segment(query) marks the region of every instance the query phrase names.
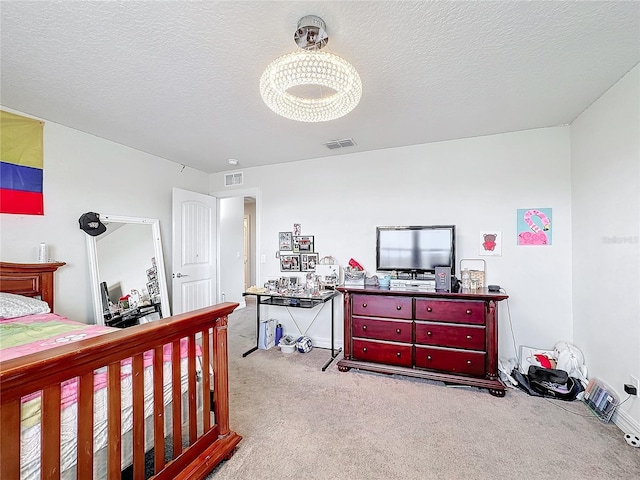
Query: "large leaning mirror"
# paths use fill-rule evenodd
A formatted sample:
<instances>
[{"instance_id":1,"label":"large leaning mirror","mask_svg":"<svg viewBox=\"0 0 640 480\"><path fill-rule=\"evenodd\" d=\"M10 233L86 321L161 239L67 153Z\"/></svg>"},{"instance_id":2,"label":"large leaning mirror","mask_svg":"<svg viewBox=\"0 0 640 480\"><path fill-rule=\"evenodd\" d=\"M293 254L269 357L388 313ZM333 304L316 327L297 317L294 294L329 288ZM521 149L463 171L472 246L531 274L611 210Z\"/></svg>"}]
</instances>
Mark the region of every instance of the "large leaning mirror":
<instances>
[{"instance_id":1,"label":"large leaning mirror","mask_svg":"<svg viewBox=\"0 0 640 480\"><path fill-rule=\"evenodd\" d=\"M126 327L170 316L170 311L159 223L158 219L109 215L100 214L100 220L106 227L106 231L96 236L87 235L87 243L92 289L92 296L96 324L120 327Z\"/></svg>"}]
</instances>

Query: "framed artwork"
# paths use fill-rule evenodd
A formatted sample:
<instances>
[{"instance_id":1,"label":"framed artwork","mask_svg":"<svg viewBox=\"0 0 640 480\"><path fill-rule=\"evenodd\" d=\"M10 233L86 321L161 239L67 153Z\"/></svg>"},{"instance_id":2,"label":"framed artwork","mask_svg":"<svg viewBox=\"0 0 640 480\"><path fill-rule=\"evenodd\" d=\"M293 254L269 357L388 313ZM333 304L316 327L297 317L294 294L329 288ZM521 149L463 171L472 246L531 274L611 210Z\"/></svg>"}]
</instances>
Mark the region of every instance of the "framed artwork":
<instances>
[{"instance_id":1,"label":"framed artwork","mask_svg":"<svg viewBox=\"0 0 640 480\"><path fill-rule=\"evenodd\" d=\"M479 255L484 256L502 256L502 235L500 231L492 230L484 230L480 232L479 239Z\"/></svg>"},{"instance_id":2,"label":"framed artwork","mask_svg":"<svg viewBox=\"0 0 640 480\"><path fill-rule=\"evenodd\" d=\"M303 253L307 252L310 253L314 252L314 236L293 236L293 252L298 253Z\"/></svg>"},{"instance_id":3,"label":"framed artwork","mask_svg":"<svg viewBox=\"0 0 640 480\"><path fill-rule=\"evenodd\" d=\"M155 266L151 268L146 270L147 278L149 282L156 281L157 281L157 269Z\"/></svg>"},{"instance_id":4,"label":"framed artwork","mask_svg":"<svg viewBox=\"0 0 640 480\"><path fill-rule=\"evenodd\" d=\"M315 271L317 265L319 260L318 253L306 253L300 255L301 259L301 271L306 272L310 272Z\"/></svg>"},{"instance_id":5,"label":"framed artwork","mask_svg":"<svg viewBox=\"0 0 640 480\"><path fill-rule=\"evenodd\" d=\"M301 235L301 224L297 223L294 223L293 226L293 234L294 236L298 236Z\"/></svg>"},{"instance_id":6,"label":"framed artwork","mask_svg":"<svg viewBox=\"0 0 640 480\"><path fill-rule=\"evenodd\" d=\"M151 281L146 284L149 295L152 297L159 295L159 285L157 281Z\"/></svg>"},{"instance_id":7,"label":"framed artwork","mask_svg":"<svg viewBox=\"0 0 640 480\"><path fill-rule=\"evenodd\" d=\"M292 249L292 232L279 232L279 250L284 251L291 251Z\"/></svg>"},{"instance_id":8,"label":"framed artwork","mask_svg":"<svg viewBox=\"0 0 640 480\"><path fill-rule=\"evenodd\" d=\"M540 208L536 209L517 209L517 245L547 246L552 244L552 208Z\"/></svg>"},{"instance_id":9,"label":"framed artwork","mask_svg":"<svg viewBox=\"0 0 640 480\"><path fill-rule=\"evenodd\" d=\"M300 272L300 255L286 255L284 254L280 256L280 261L281 271L286 272Z\"/></svg>"}]
</instances>

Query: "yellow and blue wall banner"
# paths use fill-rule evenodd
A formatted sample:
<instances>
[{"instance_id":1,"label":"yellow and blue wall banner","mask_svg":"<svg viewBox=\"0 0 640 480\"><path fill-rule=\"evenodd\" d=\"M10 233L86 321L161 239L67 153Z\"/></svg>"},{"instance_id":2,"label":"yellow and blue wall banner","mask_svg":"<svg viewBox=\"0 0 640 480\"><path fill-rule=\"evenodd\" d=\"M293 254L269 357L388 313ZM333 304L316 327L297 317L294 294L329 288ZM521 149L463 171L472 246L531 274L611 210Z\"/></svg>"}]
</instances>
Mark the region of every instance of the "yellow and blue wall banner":
<instances>
[{"instance_id":1,"label":"yellow and blue wall banner","mask_svg":"<svg viewBox=\"0 0 640 480\"><path fill-rule=\"evenodd\" d=\"M43 122L0 110L0 213L44 215L43 188Z\"/></svg>"}]
</instances>

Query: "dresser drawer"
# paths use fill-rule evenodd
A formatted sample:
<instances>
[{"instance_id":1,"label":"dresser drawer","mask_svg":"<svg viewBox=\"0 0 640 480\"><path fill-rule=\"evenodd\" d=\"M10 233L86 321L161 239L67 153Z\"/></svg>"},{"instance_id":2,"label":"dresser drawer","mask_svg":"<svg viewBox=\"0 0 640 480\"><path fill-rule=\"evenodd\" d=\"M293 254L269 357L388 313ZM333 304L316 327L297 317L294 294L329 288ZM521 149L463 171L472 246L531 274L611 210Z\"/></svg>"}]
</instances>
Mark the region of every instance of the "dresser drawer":
<instances>
[{"instance_id":1,"label":"dresser drawer","mask_svg":"<svg viewBox=\"0 0 640 480\"><path fill-rule=\"evenodd\" d=\"M415 329L415 343L420 344L432 345L485 351L485 328L481 326L464 326L439 323L423 322L417 321Z\"/></svg>"},{"instance_id":2,"label":"dresser drawer","mask_svg":"<svg viewBox=\"0 0 640 480\"><path fill-rule=\"evenodd\" d=\"M400 366L411 367L412 363L412 346L410 345L395 343L387 343L365 340L353 339L352 359Z\"/></svg>"},{"instance_id":3,"label":"dresser drawer","mask_svg":"<svg viewBox=\"0 0 640 480\"><path fill-rule=\"evenodd\" d=\"M359 317L353 316L353 325L352 336L357 337L392 341L408 343L412 343L412 322L401 320L385 320L373 319L365 317Z\"/></svg>"},{"instance_id":4,"label":"dresser drawer","mask_svg":"<svg viewBox=\"0 0 640 480\"><path fill-rule=\"evenodd\" d=\"M485 303L482 301L447 301L428 299L416 299L416 319L423 320L462 323L477 324L481 325L485 323Z\"/></svg>"},{"instance_id":5,"label":"dresser drawer","mask_svg":"<svg viewBox=\"0 0 640 480\"><path fill-rule=\"evenodd\" d=\"M484 352L480 352L431 347L425 347L416 345L415 360L416 367L438 370L454 373L474 375L475 376L484 376L485 372L485 360L486 356Z\"/></svg>"},{"instance_id":6,"label":"dresser drawer","mask_svg":"<svg viewBox=\"0 0 640 480\"><path fill-rule=\"evenodd\" d=\"M355 315L396 318L403 319L412 319L412 297L373 295L361 295L353 294L352 314Z\"/></svg>"}]
</instances>

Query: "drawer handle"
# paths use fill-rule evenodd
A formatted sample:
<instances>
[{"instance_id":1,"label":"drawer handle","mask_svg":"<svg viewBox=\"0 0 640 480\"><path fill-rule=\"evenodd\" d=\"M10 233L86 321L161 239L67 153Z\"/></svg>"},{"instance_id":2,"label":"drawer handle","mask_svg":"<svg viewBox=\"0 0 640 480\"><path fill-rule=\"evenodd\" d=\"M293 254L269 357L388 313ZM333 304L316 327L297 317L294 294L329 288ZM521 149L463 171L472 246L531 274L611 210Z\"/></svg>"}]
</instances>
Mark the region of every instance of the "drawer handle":
<instances>
[{"instance_id":1,"label":"drawer handle","mask_svg":"<svg viewBox=\"0 0 640 480\"><path fill-rule=\"evenodd\" d=\"M427 334L427 336L431 337L433 335L431 331L428 331Z\"/></svg>"},{"instance_id":2,"label":"drawer handle","mask_svg":"<svg viewBox=\"0 0 640 480\"><path fill-rule=\"evenodd\" d=\"M367 352L367 347L363 347L363 352Z\"/></svg>"},{"instance_id":3,"label":"drawer handle","mask_svg":"<svg viewBox=\"0 0 640 480\"><path fill-rule=\"evenodd\" d=\"M465 362L469 365L473 362L471 360L467 360L467 362Z\"/></svg>"},{"instance_id":4,"label":"drawer handle","mask_svg":"<svg viewBox=\"0 0 640 480\"><path fill-rule=\"evenodd\" d=\"M471 335L467 335L466 338L467 339L469 340L473 338L472 337Z\"/></svg>"},{"instance_id":5,"label":"drawer handle","mask_svg":"<svg viewBox=\"0 0 640 480\"><path fill-rule=\"evenodd\" d=\"M364 308L368 307L367 306L367 303L363 303L362 306Z\"/></svg>"},{"instance_id":6,"label":"drawer handle","mask_svg":"<svg viewBox=\"0 0 640 480\"><path fill-rule=\"evenodd\" d=\"M399 305L396 307L398 311L399 311L403 308Z\"/></svg>"},{"instance_id":7,"label":"drawer handle","mask_svg":"<svg viewBox=\"0 0 640 480\"><path fill-rule=\"evenodd\" d=\"M396 329L396 333L399 334L401 333L401 329L397 328L399 329Z\"/></svg>"},{"instance_id":8,"label":"drawer handle","mask_svg":"<svg viewBox=\"0 0 640 480\"><path fill-rule=\"evenodd\" d=\"M428 362L429 361L433 360L432 359L432 358L429 354L427 357Z\"/></svg>"},{"instance_id":9,"label":"drawer handle","mask_svg":"<svg viewBox=\"0 0 640 480\"><path fill-rule=\"evenodd\" d=\"M397 352L396 355L398 358L401 357L401 352Z\"/></svg>"},{"instance_id":10,"label":"drawer handle","mask_svg":"<svg viewBox=\"0 0 640 480\"><path fill-rule=\"evenodd\" d=\"M470 309L467 309L466 312L467 315L470 315L472 313Z\"/></svg>"},{"instance_id":11,"label":"drawer handle","mask_svg":"<svg viewBox=\"0 0 640 480\"><path fill-rule=\"evenodd\" d=\"M363 330L367 330L367 325L363 325L362 328Z\"/></svg>"},{"instance_id":12,"label":"drawer handle","mask_svg":"<svg viewBox=\"0 0 640 480\"><path fill-rule=\"evenodd\" d=\"M432 307L427 307L427 312L432 312Z\"/></svg>"}]
</instances>

